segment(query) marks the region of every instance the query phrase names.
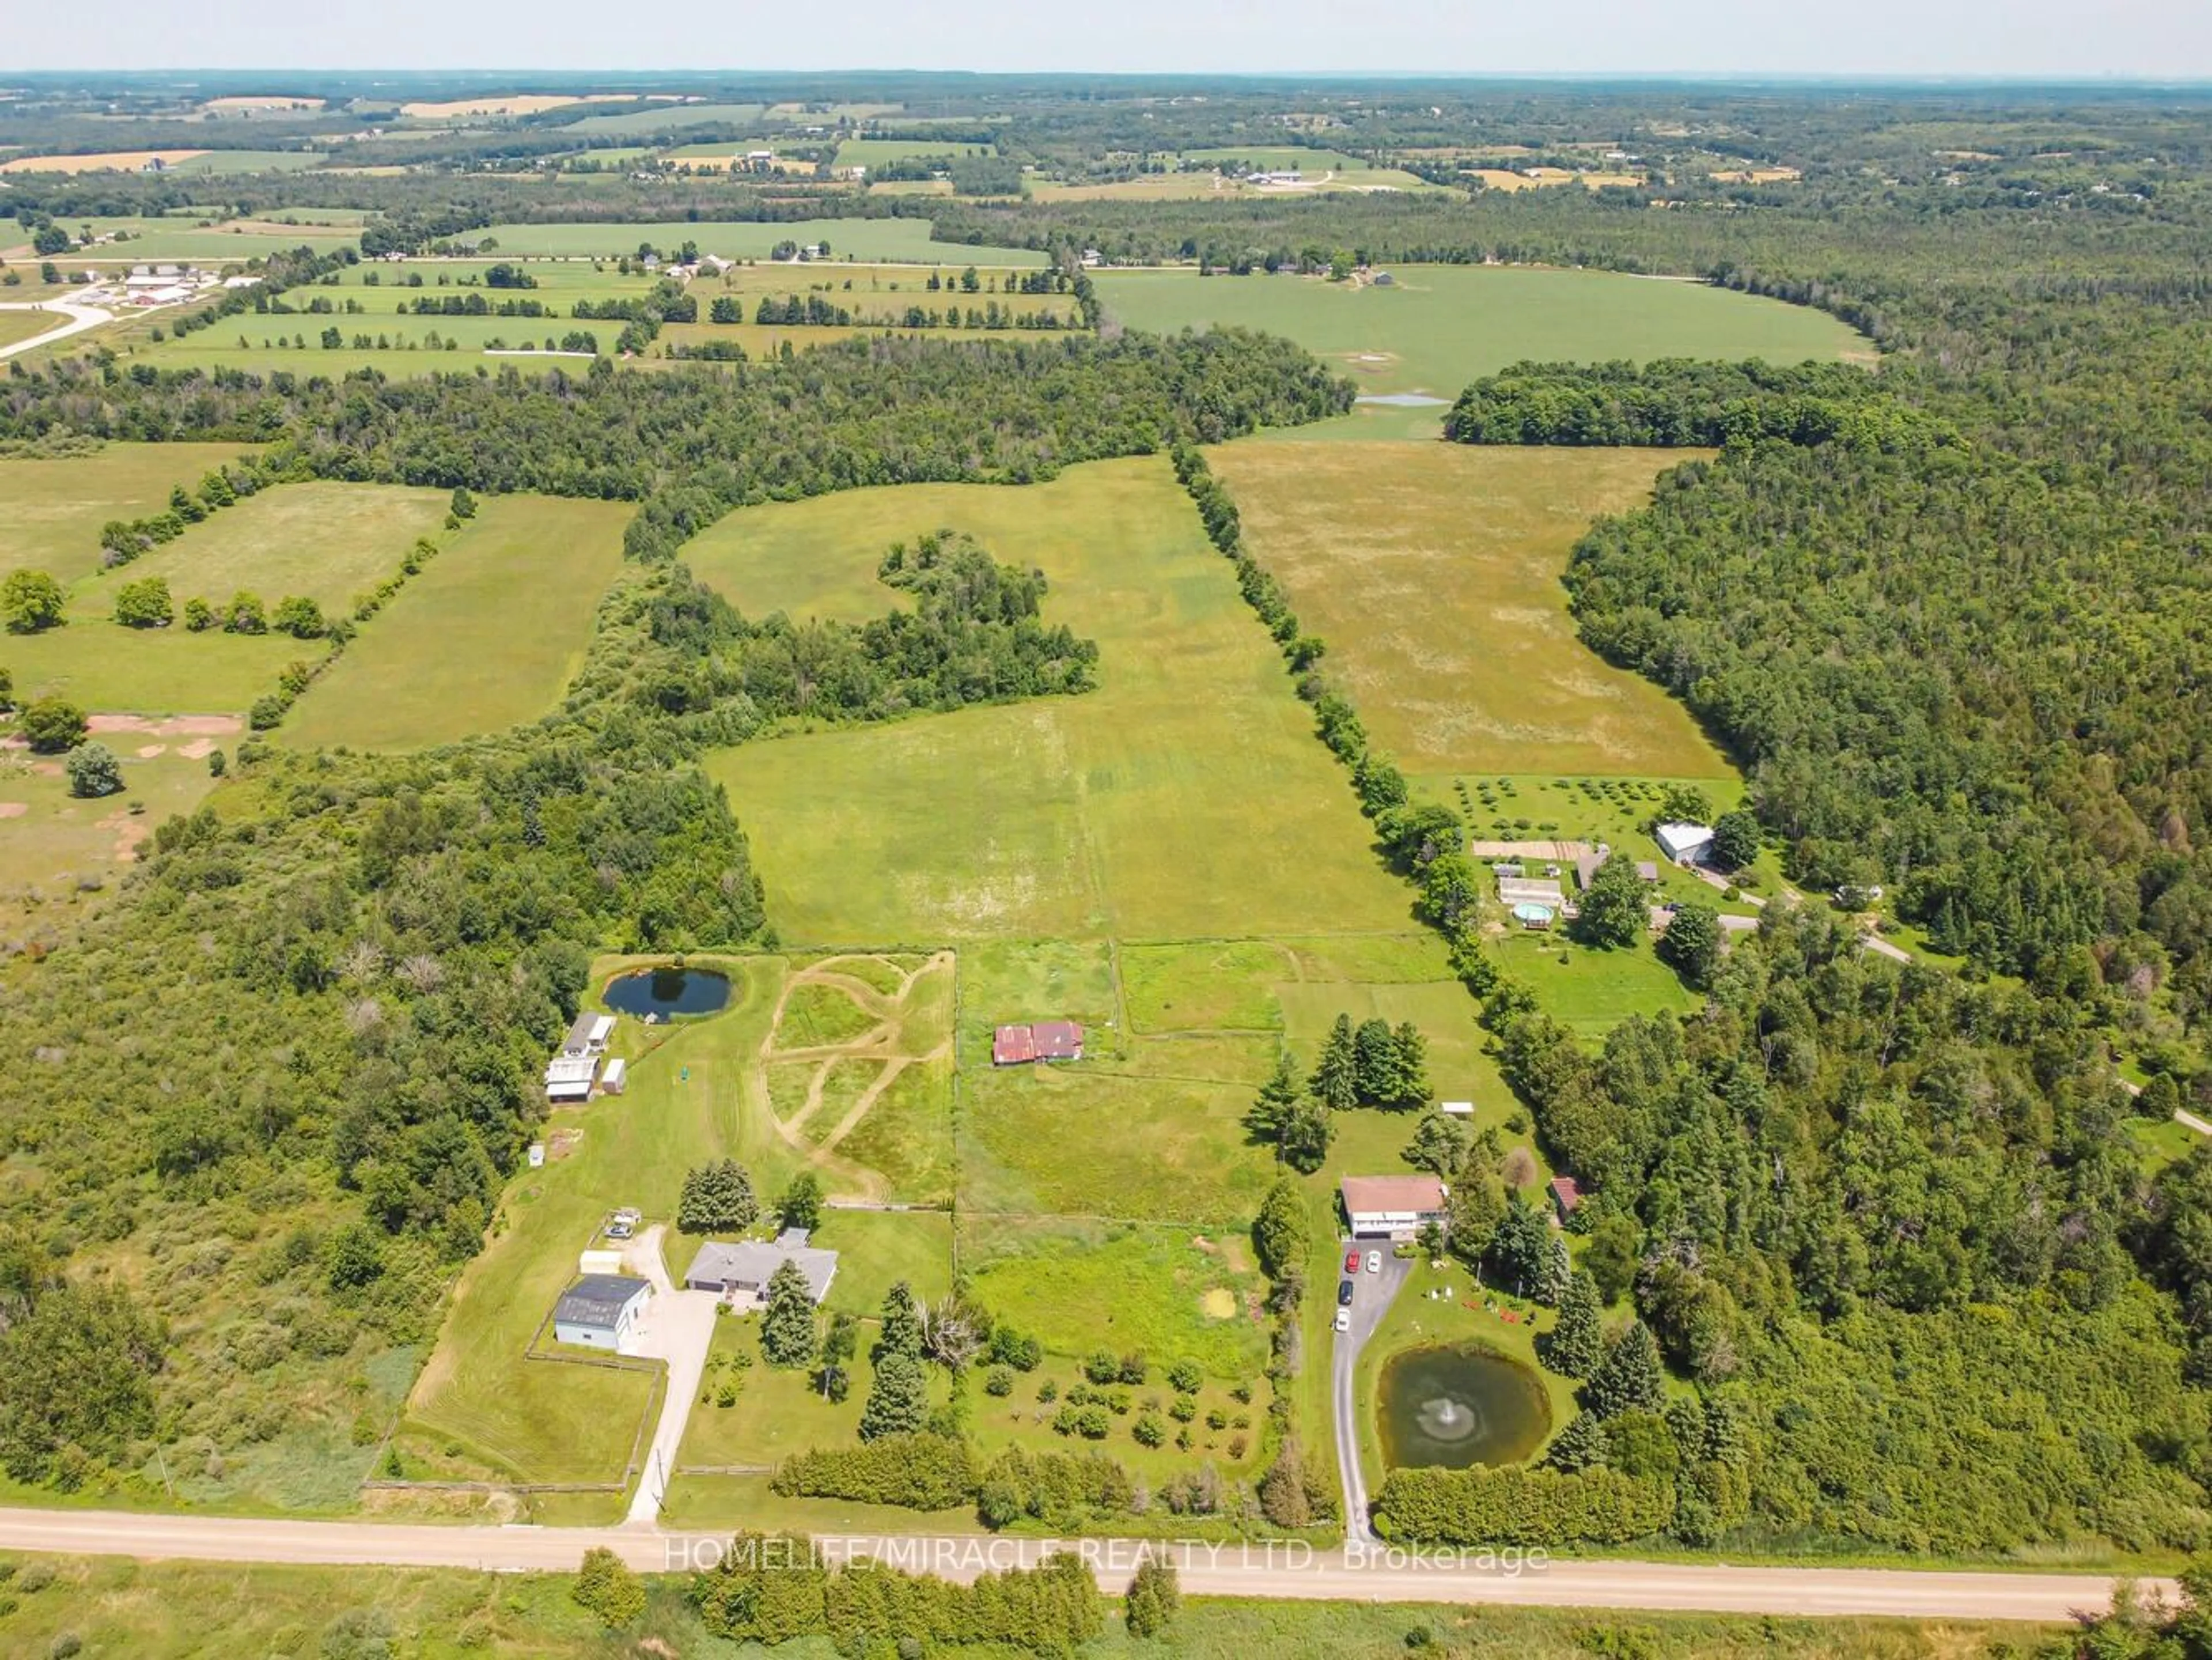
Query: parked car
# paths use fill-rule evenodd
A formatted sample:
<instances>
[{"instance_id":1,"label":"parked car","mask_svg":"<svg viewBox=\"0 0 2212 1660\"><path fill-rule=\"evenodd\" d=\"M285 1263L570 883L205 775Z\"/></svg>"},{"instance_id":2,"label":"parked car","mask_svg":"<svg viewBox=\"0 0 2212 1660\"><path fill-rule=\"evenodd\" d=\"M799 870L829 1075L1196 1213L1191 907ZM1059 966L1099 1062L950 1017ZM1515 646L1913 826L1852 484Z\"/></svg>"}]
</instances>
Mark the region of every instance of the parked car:
<instances>
[{"instance_id":1,"label":"parked car","mask_svg":"<svg viewBox=\"0 0 2212 1660\"><path fill-rule=\"evenodd\" d=\"M1365 1265L1367 1272L1371 1274L1379 1274L1382 1264L1382 1256L1379 1250L1370 1250L1367 1254Z\"/></svg>"},{"instance_id":2,"label":"parked car","mask_svg":"<svg viewBox=\"0 0 2212 1660\"><path fill-rule=\"evenodd\" d=\"M1355 1290L1354 1281L1348 1278L1340 1282L1338 1298L1338 1301L1340 1307L1348 1305L1353 1299Z\"/></svg>"},{"instance_id":3,"label":"parked car","mask_svg":"<svg viewBox=\"0 0 2212 1660\"><path fill-rule=\"evenodd\" d=\"M1351 1323L1351 1317L1348 1307L1340 1307L1335 1313L1334 1329L1338 1333L1348 1332Z\"/></svg>"},{"instance_id":4,"label":"parked car","mask_svg":"<svg viewBox=\"0 0 2212 1660\"><path fill-rule=\"evenodd\" d=\"M1355 1274L1358 1271L1360 1263L1360 1253L1356 1248L1347 1252L1343 1270L1347 1274Z\"/></svg>"}]
</instances>

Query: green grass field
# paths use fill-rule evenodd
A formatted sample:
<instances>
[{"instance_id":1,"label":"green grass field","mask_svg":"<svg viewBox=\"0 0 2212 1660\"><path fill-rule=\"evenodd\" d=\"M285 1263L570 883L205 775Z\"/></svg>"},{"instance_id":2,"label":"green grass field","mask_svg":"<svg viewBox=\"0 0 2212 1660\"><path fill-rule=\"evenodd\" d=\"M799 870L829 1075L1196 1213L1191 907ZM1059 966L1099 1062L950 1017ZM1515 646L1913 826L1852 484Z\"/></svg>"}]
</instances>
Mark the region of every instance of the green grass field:
<instances>
[{"instance_id":1,"label":"green grass field","mask_svg":"<svg viewBox=\"0 0 2212 1660\"><path fill-rule=\"evenodd\" d=\"M1545 268L1393 266L1390 287L1330 283L1324 279L1267 276L1200 277L1195 271L1098 273L1098 290L1109 313L1133 328L1165 331L1218 323L1258 328L1291 337L1352 375L1365 393L1423 392L1449 399L1471 380L1525 359L1596 361L1666 357L1757 357L1784 362L1849 356L1867 348L1863 338L1827 313L1689 283Z\"/></svg>"},{"instance_id":2,"label":"green grass field","mask_svg":"<svg viewBox=\"0 0 2212 1660\"><path fill-rule=\"evenodd\" d=\"M558 132L580 137L624 135L648 136L659 133L681 131L684 127L727 123L743 125L758 120L765 111L761 104L706 103L665 103L651 109L614 115L591 115L556 129Z\"/></svg>"},{"instance_id":3,"label":"green grass field","mask_svg":"<svg viewBox=\"0 0 2212 1660\"><path fill-rule=\"evenodd\" d=\"M621 567L621 532L632 510L627 504L520 496L483 498L477 516L367 627L338 662L304 696L279 733L285 743L301 747L337 745L393 750L422 748L529 721L550 710L581 661L598 604Z\"/></svg>"},{"instance_id":4,"label":"green grass field","mask_svg":"<svg viewBox=\"0 0 2212 1660\"><path fill-rule=\"evenodd\" d=\"M0 573L22 567L44 569L66 585L96 571L100 566L100 530L109 520L137 518L165 508L171 489L180 484L191 489L208 471L253 452L251 446L210 444L151 444L111 442L88 456L52 460L0 458ZM0 643L0 663L7 660L5 645Z\"/></svg>"},{"instance_id":5,"label":"green grass field","mask_svg":"<svg viewBox=\"0 0 2212 1660\"><path fill-rule=\"evenodd\" d=\"M69 911L100 903L117 870L128 862L136 841L171 814L191 812L214 785L205 758L179 752L197 742L128 733L104 737L122 763L125 790L118 795L92 801L71 797L59 765L14 752L0 754L0 936L53 922ZM150 757L138 751L159 750Z\"/></svg>"},{"instance_id":6,"label":"green grass field","mask_svg":"<svg viewBox=\"0 0 2212 1660\"><path fill-rule=\"evenodd\" d=\"M702 252L726 258L766 258L779 242L830 243L832 259L934 264L958 268L969 265L1037 268L1048 263L1042 252L935 241L928 221L911 218L878 219L820 219L769 222L673 222L643 223L504 224L489 228L502 255L608 256L635 252L642 241L669 250L693 240Z\"/></svg>"},{"instance_id":7,"label":"green grass field","mask_svg":"<svg viewBox=\"0 0 2212 1660\"><path fill-rule=\"evenodd\" d=\"M626 1639L610 1638L597 1616L573 1601L571 1576L375 1567L140 1562L127 1558L50 1558L51 1583L36 1590L13 1590L16 1606L0 1618L0 1639L15 1654L47 1656L64 1633L77 1637L86 1656L131 1655L137 1660L199 1660L212 1653L293 1655L374 1652L347 1633L364 1619L388 1652L428 1657L465 1653L502 1660L600 1660L618 1649L698 1656L750 1653L707 1635L684 1601L689 1578L671 1574L649 1578L650 1605ZM1417 1630L1454 1656L1573 1660L1608 1653L1661 1660L1955 1660L2059 1635L2036 1626L1595 1612L1586 1609L1305 1601L1208 1600L1187 1597L1167 1639L1131 1639L1110 1608L1103 1634L1083 1649L1084 1660L1133 1660L1170 1653L1184 1660L1249 1660L1255 1656L1328 1654L1334 1660L1397 1660ZM838 1532L868 1507L813 1505L808 1526ZM811 1660L832 1651L811 1639L783 1651ZM903 1512L875 1513L891 1525L928 1525ZM757 1482L731 1481L728 1489L748 1493ZM743 1517L742 1499L726 1511Z\"/></svg>"},{"instance_id":8,"label":"green grass field","mask_svg":"<svg viewBox=\"0 0 2212 1660\"><path fill-rule=\"evenodd\" d=\"M153 260L191 260L210 263L243 262L305 245L320 252L344 246L358 240L358 228L293 225L250 221L205 224L187 218L158 221L92 221L95 233L125 228L132 232L128 240L79 252L56 260L64 270L82 265L112 271L115 266Z\"/></svg>"},{"instance_id":9,"label":"green grass field","mask_svg":"<svg viewBox=\"0 0 2212 1660\"><path fill-rule=\"evenodd\" d=\"M1579 642L1560 580L1573 547L1595 517L1644 505L1657 472L1686 457L1648 449L1499 449L1432 443L1241 444L1218 448L1212 462L1237 501L1251 550L1285 585L1306 629L1329 642L1328 668L1354 701L1372 739L1410 774L1466 770L1728 778L1729 766L1682 706L1643 678L1606 664Z\"/></svg>"},{"instance_id":10,"label":"green grass field","mask_svg":"<svg viewBox=\"0 0 2212 1660\"><path fill-rule=\"evenodd\" d=\"M838 146L834 165L839 167L865 167L873 170L893 161L911 159L937 159L995 154L995 145L909 140L861 138L843 140Z\"/></svg>"},{"instance_id":11,"label":"green grass field","mask_svg":"<svg viewBox=\"0 0 2212 1660\"><path fill-rule=\"evenodd\" d=\"M944 524L970 531L1000 558L1041 567L1053 583L1046 615L1101 642L1101 688L1091 694L754 744L716 757L710 768L743 806L778 927L788 940L933 943L994 936L1174 938L1402 927L1407 899L1365 852L1366 830L1279 664L1161 459L1087 465L1037 487L907 486L740 510L686 547L684 558L745 611L862 617L891 608L873 569L889 543ZM1267 853L1253 857L1261 819Z\"/></svg>"},{"instance_id":12,"label":"green grass field","mask_svg":"<svg viewBox=\"0 0 2212 1660\"><path fill-rule=\"evenodd\" d=\"M252 149L217 149L175 163L169 171L185 174L225 175L270 172L291 172L307 170L329 160L328 153L315 151Z\"/></svg>"}]
</instances>

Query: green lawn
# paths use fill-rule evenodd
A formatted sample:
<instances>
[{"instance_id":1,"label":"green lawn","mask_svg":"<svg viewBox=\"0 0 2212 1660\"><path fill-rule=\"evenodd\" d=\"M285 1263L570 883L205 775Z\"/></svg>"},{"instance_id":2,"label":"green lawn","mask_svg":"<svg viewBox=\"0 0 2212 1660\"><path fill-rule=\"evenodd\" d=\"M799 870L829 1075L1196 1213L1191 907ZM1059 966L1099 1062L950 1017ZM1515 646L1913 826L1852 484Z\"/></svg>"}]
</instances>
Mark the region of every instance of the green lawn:
<instances>
[{"instance_id":1,"label":"green lawn","mask_svg":"<svg viewBox=\"0 0 2212 1660\"><path fill-rule=\"evenodd\" d=\"M1041 267L1048 263L1044 253L1030 250L938 242L927 220L910 218L833 218L775 222L665 222L646 223L497 224L489 229L501 255L615 255L635 252L641 242L670 251L695 240L702 252L727 258L765 259L776 244L787 240L803 244L830 242L832 258L933 264L964 268L966 265Z\"/></svg>"},{"instance_id":2,"label":"green lawn","mask_svg":"<svg viewBox=\"0 0 2212 1660\"><path fill-rule=\"evenodd\" d=\"M1403 927L1408 898L1367 852L1368 832L1334 763L1316 740L1273 646L1256 625L1162 459L1088 465L1036 487L906 486L739 510L685 549L691 568L746 611L865 617L891 608L873 568L889 543L945 524L969 531L1000 558L1042 568L1051 582L1046 617L1100 641L1102 686L1089 694L757 743L715 756L709 768L744 806L775 922L787 940L874 943L1115 935L1152 939Z\"/></svg>"},{"instance_id":3,"label":"green lawn","mask_svg":"<svg viewBox=\"0 0 2212 1660\"><path fill-rule=\"evenodd\" d=\"M1686 454L1638 449L1508 449L1379 441L1297 444L1240 442L1215 450L1212 465L1237 502L1250 551L1285 584L1305 630L1328 642L1328 670L1354 701L1371 739L1409 773L1474 770L1729 778L1729 765L1682 706L1644 678L1607 664L1579 641L1560 579L1574 545L1596 516L1644 506L1656 476Z\"/></svg>"},{"instance_id":4,"label":"green lawn","mask_svg":"<svg viewBox=\"0 0 2212 1660\"><path fill-rule=\"evenodd\" d=\"M1786 362L1847 356L1867 349L1862 337L1827 313L1698 284L1593 272L1527 267L1392 266L1393 285L1359 287L1290 277L1201 277L1194 271L1098 273L1097 289L1109 313L1133 328L1161 331L1221 322L1288 335L1354 376L1363 392L1426 392L1449 399L1473 379L1526 359L1596 361L1666 357L1759 357Z\"/></svg>"},{"instance_id":5,"label":"green lawn","mask_svg":"<svg viewBox=\"0 0 2212 1660\"><path fill-rule=\"evenodd\" d=\"M621 568L621 533L633 509L622 503L517 496L483 498L477 516L366 628L331 672L312 687L280 731L284 742L301 747L338 745L387 750L423 748L529 721L551 709L583 659L598 604Z\"/></svg>"},{"instance_id":6,"label":"green lawn","mask_svg":"<svg viewBox=\"0 0 2212 1660\"><path fill-rule=\"evenodd\" d=\"M326 654L327 643L271 634L252 637L215 631L190 634L179 626L151 630L126 629L103 617L92 617L34 635L0 637L0 663L11 668L18 696L63 696L91 711L151 714L244 713L257 698L276 690L279 673L292 661L314 662Z\"/></svg>"},{"instance_id":7,"label":"green lawn","mask_svg":"<svg viewBox=\"0 0 2212 1660\"><path fill-rule=\"evenodd\" d=\"M1658 960L1649 939L1630 947L1599 951L1573 944L1564 933L1513 933L1495 944L1497 958L1508 973L1530 988L1540 1007L1593 1043L1629 1015L1693 1012L1703 1000L1685 988L1672 969Z\"/></svg>"},{"instance_id":8,"label":"green lawn","mask_svg":"<svg viewBox=\"0 0 2212 1660\"><path fill-rule=\"evenodd\" d=\"M1242 1228L1201 1235L1179 1227L979 1219L961 1222L960 1263L987 1306L1058 1356L1078 1359L1103 1347L1118 1354L1140 1350L1157 1364L1190 1359L1211 1376L1229 1382L1255 1379L1266 1363L1269 1332L1257 1305L1265 1291Z\"/></svg>"},{"instance_id":9,"label":"green lawn","mask_svg":"<svg viewBox=\"0 0 2212 1660\"><path fill-rule=\"evenodd\" d=\"M252 445L107 443L91 455L54 460L0 459L0 573L22 567L44 569L66 585L96 571L100 565L100 528L111 520L138 518L164 509L173 486L194 487L208 471L253 453ZM0 643L0 663L8 660L6 646Z\"/></svg>"}]
</instances>

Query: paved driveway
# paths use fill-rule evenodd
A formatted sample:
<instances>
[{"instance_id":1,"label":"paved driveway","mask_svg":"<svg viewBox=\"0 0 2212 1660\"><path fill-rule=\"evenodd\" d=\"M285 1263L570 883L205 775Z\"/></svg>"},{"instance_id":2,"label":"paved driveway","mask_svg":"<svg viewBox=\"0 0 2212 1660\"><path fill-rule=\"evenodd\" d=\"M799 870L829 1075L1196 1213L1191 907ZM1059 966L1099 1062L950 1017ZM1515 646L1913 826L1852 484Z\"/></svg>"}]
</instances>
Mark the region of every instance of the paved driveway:
<instances>
[{"instance_id":1,"label":"paved driveway","mask_svg":"<svg viewBox=\"0 0 2212 1660\"><path fill-rule=\"evenodd\" d=\"M717 1298L713 1293L676 1288L669 1277L661 1248L665 1229L655 1224L625 1250L625 1266L651 1280L656 1290L638 1324L632 1353L666 1362L666 1394L628 1517L629 1525L656 1526L692 1406L696 1400L715 1327Z\"/></svg>"},{"instance_id":2,"label":"paved driveway","mask_svg":"<svg viewBox=\"0 0 2212 1660\"><path fill-rule=\"evenodd\" d=\"M1413 1260L1395 1258L1389 1241L1357 1241L1363 1257L1361 1272L1350 1277L1355 1286L1350 1329L1333 1335L1333 1402L1340 1483L1343 1493L1347 1537L1355 1540L1373 1540L1366 1491L1358 1454L1359 1403L1356 1401L1355 1377L1358 1357L1390 1304L1412 1272ZM1328 1281L1325 1292L1333 1310L1343 1275L1341 1253L1336 1260L1340 1272ZM1380 1273L1366 1273L1364 1260L1368 1250L1382 1252ZM1340 1253L1351 1250L1354 1242L1340 1241Z\"/></svg>"}]
</instances>

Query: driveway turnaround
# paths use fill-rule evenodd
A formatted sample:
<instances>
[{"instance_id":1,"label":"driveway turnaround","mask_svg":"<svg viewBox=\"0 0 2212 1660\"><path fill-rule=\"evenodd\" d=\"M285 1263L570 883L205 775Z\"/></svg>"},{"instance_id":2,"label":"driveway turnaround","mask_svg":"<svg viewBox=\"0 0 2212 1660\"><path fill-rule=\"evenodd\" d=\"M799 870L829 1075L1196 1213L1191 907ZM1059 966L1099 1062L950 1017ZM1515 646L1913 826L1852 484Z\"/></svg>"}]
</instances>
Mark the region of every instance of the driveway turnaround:
<instances>
[{"instance_id":1,"label":"driveway turnaround","mask_svg":"<svg viewBox=\"0 0 2212 1660\"><path fill-rule=\"evenodd\" d=\"M0 310L40 310L55 313L66 319L43 334L0 348L0 360L3 360L114 320L112 313L99 307L74 301L59 300L42 302L0 304Z\"/></svg>"},{"instance_id":2,"label":"driveway turnaround","mask_svg":"<svg viewBox=\"0 0 2212 1660\"><path fill-rule=\"evenodd\" d=\"M1362 1257L1361 1271L1350 1276L1354 1286L1350 1329L1333 1335L1332 1389L1335 1434L1347 1538L1356 1543L1374 1541L1358 1450L1358 1410L1355 1386L1358 1357L1412 1270L1411 1259L1397 1259L1389 1241L1340 1241L1340 1248L1347 1251L1357 1243ZM1365 1272L1365 1254L1377 1249L1382 1254L1380 1273Z\"/></svg>"}]
</instances>

